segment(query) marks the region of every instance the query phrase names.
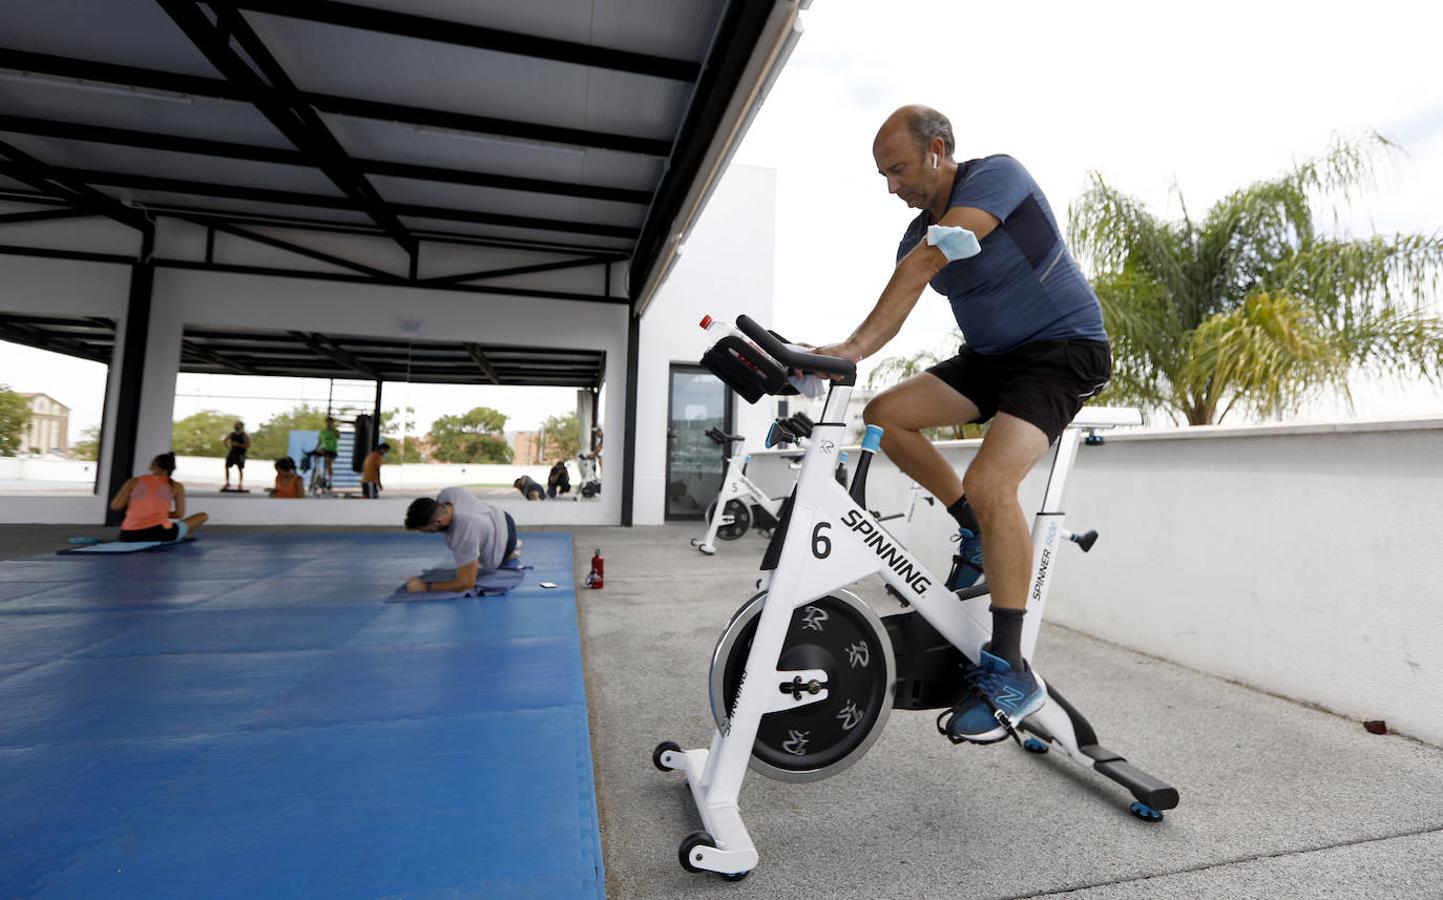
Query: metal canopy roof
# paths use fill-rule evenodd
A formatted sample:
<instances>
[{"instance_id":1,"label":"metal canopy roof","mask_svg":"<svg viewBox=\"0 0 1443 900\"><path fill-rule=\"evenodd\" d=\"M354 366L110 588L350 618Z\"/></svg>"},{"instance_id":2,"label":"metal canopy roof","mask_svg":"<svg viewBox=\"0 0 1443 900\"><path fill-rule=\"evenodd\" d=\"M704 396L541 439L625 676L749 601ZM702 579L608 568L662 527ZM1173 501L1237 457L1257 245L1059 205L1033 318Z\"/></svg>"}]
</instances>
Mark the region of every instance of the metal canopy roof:
<instances>
[{"instance_id":1,"label":"metal canopy roof","mask_svg":"<svg viewBox=\"0 0 1443 900\"><path fill-rule=\"evenodd\" d=\"M275 332L187 328L182 337L180 371L188 373L353 379L396 382L599 388L603 379L606 357L603 351L458 342L418 341L356 337L300 331ZM12 342L108 364L112 361L116 322L102 317L51 317L0 313L0 341Z\"/></svg>"},{"instance_id":2,"label":"metal canopy roof","mask_svg":"<svg viewBox=\"0 0 1443 900\"><path fill-rule=\"evenodd\" d=\"M418 260L428 242L464 243L543 252L527 272L606 265L608 278L597 290L550 296L633 304L651 279L679 217L695 214L698 183L715 173L704 171L736 110L737 97L755 87L762 42L796 0L540 0L474 3L434 0L6 0L0 13L0 199L36 205L1 217L0 223L100 214L143 230L166 216L308 256L376 282L468 289L502 276L487 270L435 283L418 277ZM401 251L385 264L321 251L266 231L275 228L383 236ZM611 295L609 264L629 262L630 298Z\"/></svg>"}]
</instances>

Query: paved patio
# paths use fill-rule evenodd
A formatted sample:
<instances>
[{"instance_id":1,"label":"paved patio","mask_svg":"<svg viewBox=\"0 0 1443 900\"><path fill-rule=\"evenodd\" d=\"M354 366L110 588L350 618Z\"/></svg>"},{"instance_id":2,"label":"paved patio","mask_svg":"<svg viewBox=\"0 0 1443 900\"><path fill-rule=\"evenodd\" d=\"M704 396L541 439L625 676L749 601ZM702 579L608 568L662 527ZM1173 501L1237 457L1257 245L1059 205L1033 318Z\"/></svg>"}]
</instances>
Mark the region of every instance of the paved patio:
<instances>
[{"instance_id":1,"label":"paved patio","mask_svg":"<svg viewBox=\"0 0 1443 900\"><path fill-rule=\"evenodd\" d=\"M896 711L878 742L858 764L831 779L806 785L782 784L749 772L742 796L742 812L761 855L759 867L739 884L682 871L675 858L678 841L700 825L681 775L654 770L649 757L656 742L671 738L686 748L707 746L712 726L706 694L710 654L727 617L752 591L764 541L754 535L704 558L687 544L700 526L574 530L575 570L582 574L595 547L604 548L607 584L602 592L578 590L609 896L616 898L981 898L1067 896L1080 898L1443 897L1443 750L1395 736L1374 736L1353 722L1123 649L1061 627L1045 626L1035 663L1095 725L1104 744L1180 789L1181 805L1156 826L1131 817L1125 790L1059 756L1034 757L1009 744L954 747L935 733L931 713ZM879 588L860 592L884 614L898 608Z\"/></svg>"}]
</instances>

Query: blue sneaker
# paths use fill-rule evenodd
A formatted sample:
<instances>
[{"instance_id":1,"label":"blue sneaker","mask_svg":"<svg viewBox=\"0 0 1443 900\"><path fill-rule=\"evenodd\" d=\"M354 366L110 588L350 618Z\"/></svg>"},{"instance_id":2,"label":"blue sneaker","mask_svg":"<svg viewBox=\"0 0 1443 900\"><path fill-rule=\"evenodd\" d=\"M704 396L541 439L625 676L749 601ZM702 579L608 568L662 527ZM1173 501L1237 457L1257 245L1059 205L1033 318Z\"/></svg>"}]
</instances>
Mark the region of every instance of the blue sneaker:
<instances>
[{"instance_id":1,"label":"blue sneaker","mask_svg":"<svg viewBox=\"0 0 1443 900\"><path fill-rule=\"evenodd\" d=\"M1022 672L1014 671L1006 661L983 650L978 664L970 669L965 676L972 690L951 709L942 713L937 720L938 730L954 742L992 743L1010 736L1017 741L1016 727L1024 718L1040 709L1046 702L1046 687L1025 662Z\"/></svg>"},{"instance_id":2,"label":"blue sneaker","mask_svg":"<svg viewBox=\"0 0 1443 900\"><path fill-rule=\"evenodd\" d=\"M953 557L953 566L945 584L948 590L953 591L972 586L983 575L983 558L981 537L968 528L960 526L951 539L959 545Z\"/></svg>"}]
</instances>

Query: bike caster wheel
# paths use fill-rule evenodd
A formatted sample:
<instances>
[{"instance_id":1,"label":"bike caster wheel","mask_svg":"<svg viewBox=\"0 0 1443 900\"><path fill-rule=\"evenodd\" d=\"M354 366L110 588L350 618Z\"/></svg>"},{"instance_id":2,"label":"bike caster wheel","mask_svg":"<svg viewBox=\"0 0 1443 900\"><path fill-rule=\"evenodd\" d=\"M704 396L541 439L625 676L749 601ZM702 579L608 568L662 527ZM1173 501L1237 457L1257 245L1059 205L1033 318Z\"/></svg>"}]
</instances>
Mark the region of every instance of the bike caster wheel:
<instances>
[{"instance_id":1,"label":"bike caster wheel","mask_svg":"<svg viewBox=\"0 0 1443 900\"><path fill-rule=\"evenodd\" d=\"M654 749L652 759L654 766L659 770L664 772L673 771L673 769L662 762L662 754L668 752L678 752L682 749L675 741L665 741L658 744Z\"/></svg>"},{"instance_id":2,"label":"bike caster wheel","mask_svg":"<svg viewBox=\"0 0 1443 900\"><path fill-rule=\"evenodd\" d=\"M706 831L695 831L685 836L680 843L678 850L679 862L684 869L690 872L700 872L707 871L694 864L701 859L699 854L694 856L693 851L698 847L716 848L715 839ZM725 880L735 882L745 878L750 872L738 873L716 873Z\"/></svg>"},{"instance_id":3,"label":"bike caster wheel","mask_svg":"<svg viewBox=\"0 0 1443 900\"><path fill-rule=\"evenodd\" d=\"M1162 821L1164 817L1164 813L1138 801L1135 801L1130 804L1129 810L1136 818L1149 823L1156 823Z\"/></svg>"},{"instance_id":4,"label":"bike caster wheel","mask_svg":"<svg viewBox=\"0 0 1443 900\"><path fill-rule=\"evenodd\" d=\"M701 554L710 556L715 554L716 550L715 546L707 544L697 544L696 546Z\"/></svg>"},{"instance_id":5,"label":"bike caster wheel","mask_svg":"<svg viewBox=\"0 0 1443 900\"><path fill-rule=\"evenodd\" d=\"M1023 744L1023 749L1029 752L1037 754L1046 754L1049 750L1048 745L1044 742L1035 737L1029 737Z\"/></svg>"}]
</instances>

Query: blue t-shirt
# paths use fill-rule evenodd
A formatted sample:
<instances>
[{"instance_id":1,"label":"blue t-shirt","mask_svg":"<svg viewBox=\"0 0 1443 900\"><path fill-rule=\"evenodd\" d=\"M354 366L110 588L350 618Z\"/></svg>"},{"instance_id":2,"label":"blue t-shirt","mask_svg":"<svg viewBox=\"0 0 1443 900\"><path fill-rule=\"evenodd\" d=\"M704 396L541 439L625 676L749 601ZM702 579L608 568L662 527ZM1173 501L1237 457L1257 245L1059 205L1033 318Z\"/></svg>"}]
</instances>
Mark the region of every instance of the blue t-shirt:
<instances>
[{"instance_id":1,"label":"blue t-shirt","mask_svg":"<svg viewBox=\"0 0 1443 900\"><path fill-rule=\"evenodd\" d=\"M930 281L932 288L950 299L954 315L968 346L979 353L1001 353L1031 342L1047 340L1107 340L1098 299L1059 235L1056 221L1045 196L1025 168L1010 156L998 155L962 163L952 189L949 206L978 208L995 216L1002 224L980 241L981 254L949 263ZM898 262L923 238L932 221L929 211L923 210L908 228L897 250Z\"/></svg>"}]
</instances>

